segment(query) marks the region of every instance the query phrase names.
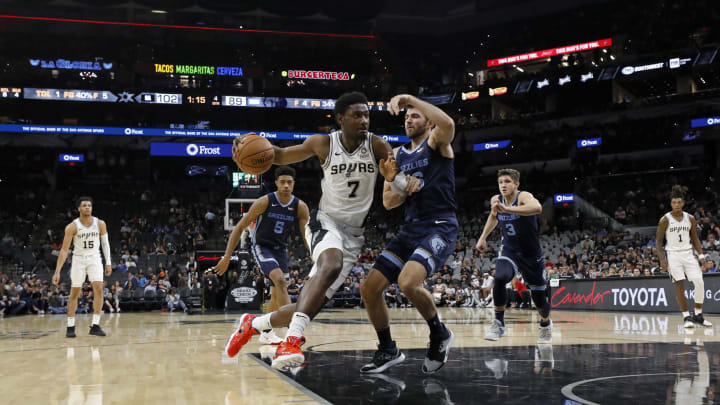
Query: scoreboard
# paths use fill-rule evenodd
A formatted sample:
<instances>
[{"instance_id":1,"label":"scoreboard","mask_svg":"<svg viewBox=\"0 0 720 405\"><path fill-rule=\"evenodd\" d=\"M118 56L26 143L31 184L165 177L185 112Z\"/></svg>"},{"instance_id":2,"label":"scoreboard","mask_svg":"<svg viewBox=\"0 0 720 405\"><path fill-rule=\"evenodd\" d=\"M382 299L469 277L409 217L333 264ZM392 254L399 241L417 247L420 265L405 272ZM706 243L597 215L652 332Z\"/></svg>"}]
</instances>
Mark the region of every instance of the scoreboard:
<instances>
[{"instance_id":1,"label":"scoreboard","mask_svg":"<svg viewBox=\"0 0 720 405\"><path fill-rule=\"evenodd\" d=\"M125 91L117 92L100 90L37 88L22 88L21 87L0 87L0 99L16 99L56 101L123 103L157 104L164 105L186 105L253 108L333 110L335 106L335 99L261 97L199 93L195 90L191 93L170 93L146 91L138 93ZM380 101L370 101L367 107L372 111L388 111L388 103Z\"/></svg>"}]
</instances>

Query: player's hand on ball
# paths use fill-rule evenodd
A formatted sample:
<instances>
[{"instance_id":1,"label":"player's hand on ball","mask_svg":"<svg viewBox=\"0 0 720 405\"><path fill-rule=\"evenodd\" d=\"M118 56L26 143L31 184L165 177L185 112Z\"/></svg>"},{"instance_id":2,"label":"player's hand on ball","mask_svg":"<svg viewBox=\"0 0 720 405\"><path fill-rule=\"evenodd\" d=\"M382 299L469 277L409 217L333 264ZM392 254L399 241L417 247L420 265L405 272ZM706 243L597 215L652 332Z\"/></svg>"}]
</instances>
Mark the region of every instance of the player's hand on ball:
<instances>
[{"instance_id":1,"label":"player's hand on ball","mask_svg":"<svg viewBox=\"0 0 720 405\"><path fill-rule=\"evenodd\" d=\"M379 163L379 169L381 174L382 174L386 181L390 182L394 181L396 175L399 171L395 158L392 152L390 152L387 159L381 159Z\"/></svg>"},{"instance_id":2,"label":"player's hand on ball","mask_svg":"<svg viewBox=\"0 0 720 405\"><path fill-rule=\"evenodd\" d=\"M487 243L485 239L480 238L477 242L476 245L477 250L482 251L480 252L484 251L487 247Z\"/></svg>"},{"instance_id":3,"label":"player's hand on ball","mask_svg":"<svg viewBox=\"0 0 720 405\"><path fill-rule=\"evenodd\" d=\"M414 176L408 175L406 175L407 183L406 192L407 190L408 195L412 195L412 194L420 191L422 187L422 180L419 178Z\"/></svg>"},{"instance_id":4,"label":"player's hand on ball","mask_svg":"<svg viewBox=\"0 0 720 405\"><path fill-rule=\"evenodd\" d=\"M214 269L215 273L221 276L222 275L226 272L229 266L230 260L223 257L216 265Z\"/></svg>"},{"instance_id":5,"label":"player's hand on ball","mask_svg":"<svg viewBox=\"0 0 720 405\"><path fill-rule=\"evenodd\" d=\"M52 278L52 284L56 286L58 286L59 285L60 275L56 273L55 273Z\"/></svg>"},{"instance_id":6,"label":"player's hand on ball","mask_svg":"<svg viewBox=\"0 0 720 405\"><path fill-rule=\"evenodd\" d=\"M389 111L391 115L399 115L400 111L406 108L409 100L410 96L406 94L400 94L393 97L392 98L389 103Z\"/></svg>"},{"instance_id":7,"label":"player's hand on ball","mask_svg":"<svg viewBox=\"0 0 720 405\"><path fill-rule=\"evenodd\" d=\"M105 276L110 276L112 274L112 270L111 265L105 265Z\"/></svg>"}]
</instances>

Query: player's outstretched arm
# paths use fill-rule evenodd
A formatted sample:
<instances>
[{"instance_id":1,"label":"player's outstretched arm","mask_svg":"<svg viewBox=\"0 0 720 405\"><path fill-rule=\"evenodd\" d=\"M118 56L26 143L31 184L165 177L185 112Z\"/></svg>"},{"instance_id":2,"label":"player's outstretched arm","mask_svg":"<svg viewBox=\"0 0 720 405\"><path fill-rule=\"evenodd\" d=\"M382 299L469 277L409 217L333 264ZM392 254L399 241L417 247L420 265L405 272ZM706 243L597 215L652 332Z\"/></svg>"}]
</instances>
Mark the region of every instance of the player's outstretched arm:
<instances>
[{"instance_id":1,"label":"player's outstretched arm","mask_svg":"<svg viewBox=\"0 0 720 405\"><path fill-rule=\"evenodd\" d=\"M453 119L442 110L436 106L414 96L406 94L401 94L393 97L390 102L389 108L391 114L398 115L400 111L410 105L419 110L434 126L430 133L429 144L434 150L439 146L448 145L453 141L455 132L455 124Z\"/></svg>"},{"instance_id":2,"label":"player's outstretched arm","mask_svg":"<svg viewBox=\"0 0 720 405\"><path fill-rule=\"evenodd\" d=\"M76 227L74 223L69 223L65 228L65 233L62 246L56 263L56 267L55 272L52 278L52 282L55 286L59 285L60 275L61 270L63 266L67 259L69 249L73 239L77 231Z\"/></svg>"},{"instance_id":3,"label":"player's outstretched arm","mask_svg":"<svg viewBox=\"0 0 720 405\"><path fill-rule=\"evenodd\" d=\"M542 206L540 203L531 193L522 191L518 197L518 206L506 206L500 203L497 207L498 212L508 213L523 216L530 216L542 213Z\"/></svg>"},{"instance_id":4,"label":"player's outstretched arm","mask_svg":"<svg viewBox=\"0 0 720 405\"><path fill-rule=\"evenodd\" d=\"M481 251L484 251L487 247L487 238L493 231L496 227L498 223L496 207L499 200L499 197L496 195L491 198L491 209L490 214L487 219L482 233L476 245L476 248Z\"/></svg>"},{"instance_id":5,"label":"player's outstretched arm","mask_svg":"<svg viewBox=\"0 0 720 405\"><path fill-rule=\"evenodd\" d=\"M306 238L305 230L309 220L309 209L307 205L304 201L300 200L298 204L298 217L300 233L306 248L310 254L311 251L309 243Z\"/></svg>"},{"instance_id":6,"label":"player's outstretched arm","mask_svg":"<svg viewBox=\"0 0 720 405\"><path fill-rule=\"evenodd\" d=\"M326 159L329 152L329 139L327 135L316 134L309 137L301 144L283 148L273 145L275 158L273 163L277 165L283 165L295 163L303 161L313 156L318 156L323 161Z\"/></svg>"},{"instance_id":7,"label":"player's outstretched arm","mask_svg":"<svg viewBox=\"0 0 720 405\"><path fill-rule=\"evenodd\" d=\"M100 236L101 246L105 260L105 275L110 276L112 272L111 261L111 253L106 223L102 220L99 220L98 225L99 223Z\"/></svg>"},{"instance_id":8,"label":"player's outstretched arm","mask_svg":"<svg viewBox=\"0 0 720 405\"><path fill-rule=\"evenodd\" d=\"M669 222L667 218L663 216L660 221L656 233L656 247L655 245L656 254L660 262L662 270L665 272L668 272L668 265L665 247L665 235Z\"/></svg>"},{"instance_id":9,"label":"player's outstretched arm","mask_svg":"<svg viewBox=\"0 0 720 405\"><path fill-rule=\"evenodd\" d=\"M247 213L241 217L241 219L233 229L228 240L225 252L223 257L213 269L219 276L225 273L229 265L232 254L239 242L243 230L247 228L251 223L267 209L268 203L268 196L263 196L254 202Z\"/></svg>"}]
</instances>

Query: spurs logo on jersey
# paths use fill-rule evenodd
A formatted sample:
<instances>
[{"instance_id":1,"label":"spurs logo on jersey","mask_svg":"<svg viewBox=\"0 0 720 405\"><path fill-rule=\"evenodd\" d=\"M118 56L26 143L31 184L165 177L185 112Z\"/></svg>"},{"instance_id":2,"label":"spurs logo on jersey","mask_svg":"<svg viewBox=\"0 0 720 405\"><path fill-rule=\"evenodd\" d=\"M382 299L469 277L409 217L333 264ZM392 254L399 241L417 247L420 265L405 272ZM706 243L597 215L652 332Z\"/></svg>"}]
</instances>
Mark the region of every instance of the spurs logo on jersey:
<instances>
[{"instance_id":1,"label":"spurs logo on jersey","mask_svg":"<svg viewBox=\"0 0 720 405\"><path fill-rule=\"evenodd\" d=\"M668 220L668 226L665 234L666 244L665 249L668 251L676 251L691 250L692 248L690 237L691 222L689 214L683 211L683 217L681 221L677 221L669 212L665 216Z\"/></svg>"},{"instance_id":2,"label":"spurs logo on jersey","mask_svg":"<svg viewBox=\"0 0 720 405\"><path fill-rule=\"evenodd\" d=\"M77 232L73 238L73 255L81 255L85 256L90 255L100 255L100 232L98 220L96 217L92 217L92 222L90 226L84 226L79 218L74 220Z\"/></svg>"},{"instance_id":3,"label":"spurs logo on jersey","mask_svg":"<svg viewBox=\"0 0 720 405\"><path fill-rule=\"evenodd\" d=\"M337 131L330 134L330 146L328 156L323 165L324 178L321 183L322 195L319 206L320 210L332 218L342 223L361 228L372 203L374 189L378 170L372 148L372 134L368 134L367 138L351 153L347 152L341 142L341 132Z\"/></svg>"}]
</instances>

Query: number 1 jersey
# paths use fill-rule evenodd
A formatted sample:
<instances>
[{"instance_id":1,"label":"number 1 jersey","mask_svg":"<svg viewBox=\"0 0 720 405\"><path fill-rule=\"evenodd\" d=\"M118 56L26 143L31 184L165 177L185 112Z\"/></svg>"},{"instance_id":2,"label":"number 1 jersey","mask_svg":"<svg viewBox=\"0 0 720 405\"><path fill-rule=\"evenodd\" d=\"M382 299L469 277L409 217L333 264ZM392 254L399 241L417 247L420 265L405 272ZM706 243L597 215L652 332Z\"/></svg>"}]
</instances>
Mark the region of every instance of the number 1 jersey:
<instances>
[{"instance_id":1,"label":"number 1 jersey","mask_svg":"<svg viewBox=\"0 0 720 405\"><path fill-rule=\"evenodd\" d=\"M375 184L378 173L378 169L372 147L372 134L368 133L366 139L351 153L345 150L341 142L341 131L336 131L329 134L330 144L328 156L322 166L324 174L321 184L322 194L319 205L320 210L338 222L355 227L362 227L372 204Z\"/></svg>"}]
</instances>

